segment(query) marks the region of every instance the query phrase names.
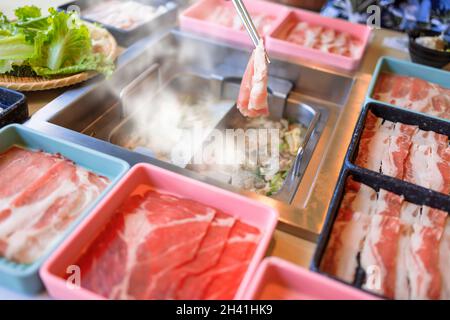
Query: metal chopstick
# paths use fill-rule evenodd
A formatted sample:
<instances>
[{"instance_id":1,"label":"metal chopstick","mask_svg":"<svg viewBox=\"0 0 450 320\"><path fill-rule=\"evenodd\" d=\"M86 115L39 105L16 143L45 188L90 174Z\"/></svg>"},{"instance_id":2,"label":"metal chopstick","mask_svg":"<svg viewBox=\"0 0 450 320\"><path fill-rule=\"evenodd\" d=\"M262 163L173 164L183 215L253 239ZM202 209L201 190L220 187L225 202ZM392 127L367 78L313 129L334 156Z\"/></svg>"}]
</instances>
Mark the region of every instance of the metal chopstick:
<instances>
[{"instance_id":1,"label":"metal chopstick","mask_svg":"<svg viewBox=\"0 0 450 320\"><path fill-rule=\"evenodd\" d=\"M255 47L258 46L259 42L261 38L259 35L257 30L242 0L232 0L233 3L251 39ZM270 60L268 56L266 50L265 52L265 56L268 63L270 63Z\"/></svg>"}]
</instances>

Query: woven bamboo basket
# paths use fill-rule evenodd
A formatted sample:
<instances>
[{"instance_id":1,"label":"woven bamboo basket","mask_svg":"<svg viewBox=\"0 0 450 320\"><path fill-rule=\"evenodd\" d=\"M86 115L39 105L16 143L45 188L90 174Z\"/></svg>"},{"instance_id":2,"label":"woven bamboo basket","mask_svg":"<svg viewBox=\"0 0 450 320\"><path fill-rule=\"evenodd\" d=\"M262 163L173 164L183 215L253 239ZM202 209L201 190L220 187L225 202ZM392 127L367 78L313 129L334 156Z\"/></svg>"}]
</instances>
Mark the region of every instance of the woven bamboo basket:
<instances>
[{"instance_id":1,"label":"woven bamboo basket","mask_svg":"<svg viewBox=\"0 0 450 320\"><path fill-rule=\"evenodd\" d=\"M91 71L71 75L47 78L43 77L19 77L7 75L0 75L0 86L20 91L36 91L45 90L64 87L80 83L94 77L98 73ZM113 60L117 57L118 47L115 39L107 30L98 27L91 24L87 24L91 32L93 43L93 47L95 51L104 53L109 59Z\"/></svg>"}]
</instances>

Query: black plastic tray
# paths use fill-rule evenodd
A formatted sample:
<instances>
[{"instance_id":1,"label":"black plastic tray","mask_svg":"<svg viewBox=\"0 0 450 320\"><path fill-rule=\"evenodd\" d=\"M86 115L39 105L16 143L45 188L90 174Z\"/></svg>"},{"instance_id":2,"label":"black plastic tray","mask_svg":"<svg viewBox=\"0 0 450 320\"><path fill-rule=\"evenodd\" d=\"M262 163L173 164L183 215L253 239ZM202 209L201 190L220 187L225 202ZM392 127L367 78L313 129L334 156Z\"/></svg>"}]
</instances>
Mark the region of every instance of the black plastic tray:
<instances>
[{"instance_id":1,"label":"black plastic tray","mask_svg":"<svg viewBox=\"0 0 450 320\"><path fill-rule=\"evenodd\" d=\"M354 180L363 183L377 191L381 188L404 197L406 201L418 205L425 205L448 212L450 212L450 196L408 182L357 166L354 163L359 147L359 143L364 127L368 112L371 111L378 117L394 122L400 122L406 124L419 126L420 129L425 130L434 131L441 134L450 135L450 123L445 121L412 112L402 109L395 108L377 103L368 103L363 109L356 125L350 145L348 149L328 211L322 231L318 239L317 246L310 266L311 270L332 278L338 281L365 291L371 294L376 295L372 292L362 289L362 285L364 281L365 275L364 270L357 270L354 283L350 284L338 278L321 271L320 266L323 257L329 240L334 223L338 213L345 190L345 184L348 177L352 176Z\"/></svg>"},{"instance_id":2,"label":"black plastic tray","mask_svg":"<svg viewBox=\"0 0 450 320\"><path fill-rule=\"evenodd\" d=\"M361 288L365 278L365 272L357 269L354 283L350 284L338 278L321 271L320 268L321 262L326 250L333 226L338 213L345 190L345 184L348 177L352 176L354 180L363 183L377 191L381 188L404 197L406 201L418 205L424 205L445 211L450 213L450 197L443 194L392 178L363 168L355 167L351 168L345 164L341 171L328 211L324 226L318 240L317 245L310 267L310 269L347 285L350 285L373 295L380 296L372 292Z\"/></svg>"},{"instance_id":3,"label":"black plastic tray","mask_svg":"<svg viewBox=\"0 0 450 320\"><path fill-rule=\"evenodd\" d=\"M72 6L77 6L81 11L81 18L87 21L100 24L110 32L115 38L119 45L127 47L142 38L156 34L168 30L176 24L178 5L175 1L161 0L133 0L148 5L155 6L164 5L171 3L170 7L167 8L167 12L163 13L152 20L136 27L130 30L126 30L103 24L97 21L89 19L83 17L83 11L89 7L104 1L105 0L76 0L60 6L56 9L63 11L67 11Z\"/></svg>"},{"instance_id":4,"label":"black plastic tray","mask_svg":"<svg viewBox=\"0 0 450 320\"><path fill-rule=\"evenodd\" d=\"M369 103L363 108L353 133L352 139L345 158L345 164L350 168L355 168L359 167L355 163L359 148L359 144L364 128L368 112L371 111L376 116L392 122L398 122L409 125L416 125L422 130L431 131L448 136L450 139L450 122L425 115L416 113L405 109L395 108L377 103ZM395 178L392 179L403 182L405 184L411 184L411 183ZM428 190L428 189L418 186L424 190Z\"/></svg>"},{"instance_id":5,"label":"black plastic tray","mask_svg":"<svg viewBox=\"0 0 450 320\"><path fill-rule=\"evenodd\" d=\"M28 109L27 101L25 95L19 92L0 87L0 128L9 124L14 123L22 123L27 120L29 116Z\"/></svg>"}]
</instances>

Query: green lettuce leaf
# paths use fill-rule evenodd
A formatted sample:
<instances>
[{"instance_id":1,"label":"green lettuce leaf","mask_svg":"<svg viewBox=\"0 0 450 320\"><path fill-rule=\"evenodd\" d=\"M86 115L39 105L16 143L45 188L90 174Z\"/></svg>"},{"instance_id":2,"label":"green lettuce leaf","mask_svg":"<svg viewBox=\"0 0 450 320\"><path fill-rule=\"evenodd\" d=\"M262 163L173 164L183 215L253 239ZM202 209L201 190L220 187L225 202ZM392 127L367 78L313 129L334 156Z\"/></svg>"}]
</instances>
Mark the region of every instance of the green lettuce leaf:
<instances>
[{"instance_id":1,"label":"green lettuce leaf","mask_svg":"<svg viewBox=\"0 0 450 320\"><path fill-rule=\"evenodd\" d=\"M110 75L114 69L113 61L107 61L104 55L93 51L90 30L75 13L60 12L50 8L48 16L42 16L40 9L34 6L25 6L14 11L17 19L11 23L0 11L0 73L11 72L14 66L27 66L38 75L46 77L71 74L86 71L95 71Z\"/></svg>"},{"instance_id":2,"label":"green lettuce leaf","mask_svg":"<svg viewBox=\"0 0 450 320\"><path fill-rule=\"evenodd\" d=\"M24 34L20 34L12 36L0 36L0 60L23 60L33 58L36 52L35 45L28 42Z\"/></svg>"}]
</instances>

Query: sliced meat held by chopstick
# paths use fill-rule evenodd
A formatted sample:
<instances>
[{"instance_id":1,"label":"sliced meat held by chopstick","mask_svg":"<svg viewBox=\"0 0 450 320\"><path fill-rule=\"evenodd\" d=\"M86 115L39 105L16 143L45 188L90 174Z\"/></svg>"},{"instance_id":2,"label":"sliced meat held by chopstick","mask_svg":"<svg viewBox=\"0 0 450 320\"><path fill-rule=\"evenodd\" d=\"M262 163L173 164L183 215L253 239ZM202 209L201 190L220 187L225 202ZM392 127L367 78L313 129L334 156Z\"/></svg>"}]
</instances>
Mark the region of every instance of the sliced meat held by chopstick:
<instances>
[{"instance_id":1,"label":"sliced meat held by chopstick","mask_svg":"<svg viewBox=\"0 0 450 320\"><path fill-rule=\"evenodd\" d=\"M261 39L258 45L254 50L251 56L242 80L237 103L238 108L244 116L249 117L267 116L269 114L267 98L268 66L263 42Z\"/></svg>"}]
</instances>

